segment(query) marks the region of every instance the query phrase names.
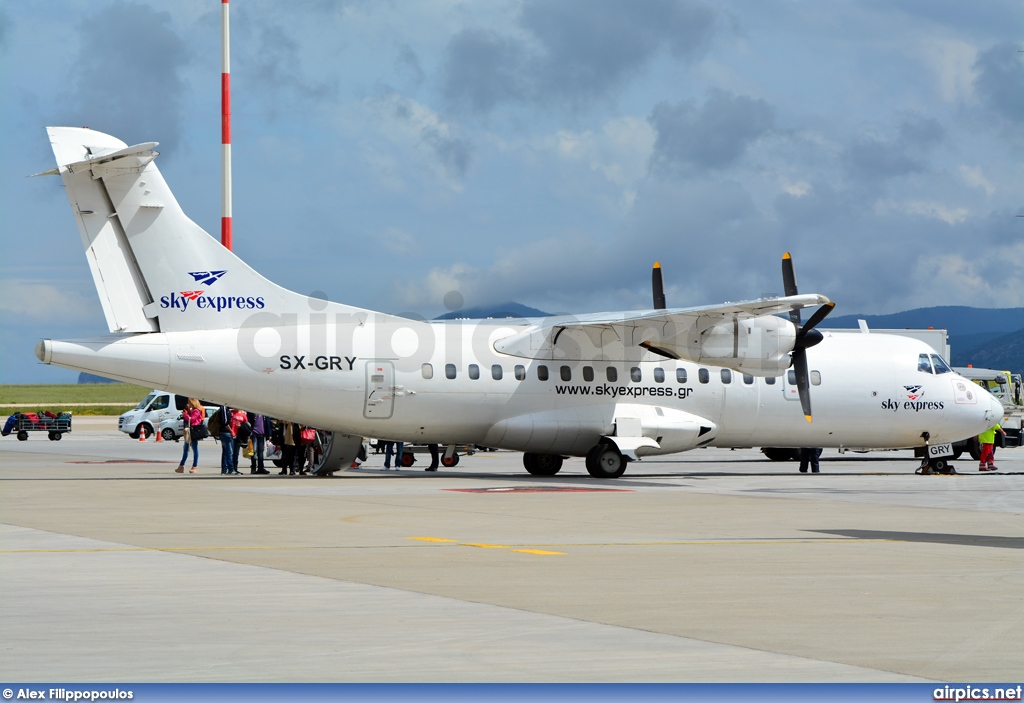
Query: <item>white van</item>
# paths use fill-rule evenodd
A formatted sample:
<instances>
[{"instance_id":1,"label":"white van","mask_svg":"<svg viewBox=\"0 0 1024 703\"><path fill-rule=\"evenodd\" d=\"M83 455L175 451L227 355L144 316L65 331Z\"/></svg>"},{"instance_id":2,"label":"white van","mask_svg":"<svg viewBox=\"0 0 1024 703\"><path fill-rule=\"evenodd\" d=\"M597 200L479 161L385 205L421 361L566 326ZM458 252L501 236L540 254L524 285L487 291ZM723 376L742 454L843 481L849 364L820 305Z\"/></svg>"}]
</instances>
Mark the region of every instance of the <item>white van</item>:
<instances>
[{"instance_id":1,"label":"white van","mask_svg":"<svg viewBox=\"0 0 1024 703\"><path fill-rule=\"evenodd\" d=\"M189 398L185 396L172 394L165 391L155 390L150 393L133 409L120 416L118 428L129 435L132 439L137 439L142 435L149 438L159 427L163 440L177 440L183 435L183 423L181 419L181 412L185 407ZM206 401L201 401L202 405L207 408L207 416L209 416L209 408L218 406Z\"/></svg>"}]
</instances>

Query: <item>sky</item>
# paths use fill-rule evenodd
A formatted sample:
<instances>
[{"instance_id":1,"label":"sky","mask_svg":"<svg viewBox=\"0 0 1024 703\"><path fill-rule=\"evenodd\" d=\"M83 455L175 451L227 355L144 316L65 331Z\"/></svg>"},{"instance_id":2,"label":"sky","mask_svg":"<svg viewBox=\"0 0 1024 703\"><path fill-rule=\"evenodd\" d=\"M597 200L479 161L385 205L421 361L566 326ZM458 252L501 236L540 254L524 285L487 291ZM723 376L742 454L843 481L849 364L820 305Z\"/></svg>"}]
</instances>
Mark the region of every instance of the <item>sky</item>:
<instances>
[{"instance_id":1,"label":"sky","mask_svg":"<svg viewBox=\"0 0 1024 703\"><path fill-rule=\"evenodd\" d=\"M882 314L928 306L1024 307L1024 6L1017 0L864 0L860 2L641 0L347 0L234 0L231 4L234 251L256 269L286 288L365 308L434 318L459 292L467 307L514 301L550 312L578 313L649 308L652 262L662 262L670 308L782 295L781 256L792 252L801 293L821 293L837 302L836 314ZM90 126L129 143L160 141L158 165L186 213L215 237L220 237L220 1L30 0L0 5L0 383L73 383L77 373L39 364L31 352L39 339L94 337L108 332L60 179L26 177L53 167L46 125Z\"/></svg>"}]
</instances>

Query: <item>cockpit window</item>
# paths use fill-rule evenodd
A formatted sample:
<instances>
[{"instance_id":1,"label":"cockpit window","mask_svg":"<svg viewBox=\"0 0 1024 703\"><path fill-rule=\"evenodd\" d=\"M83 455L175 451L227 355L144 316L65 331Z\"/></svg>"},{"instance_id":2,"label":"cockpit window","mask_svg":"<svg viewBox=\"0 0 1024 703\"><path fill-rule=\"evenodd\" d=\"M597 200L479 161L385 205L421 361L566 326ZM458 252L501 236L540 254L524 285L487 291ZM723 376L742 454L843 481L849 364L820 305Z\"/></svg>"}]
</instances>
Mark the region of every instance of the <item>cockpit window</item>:
<instances>
[{"instance_id":1,"label":"cockpit window","mask_svg":"<svg viewBox=\"0 0 1024 703\"><path fill-rule=\"evenodd\" d=\"M931 363L928 354L920 354L918 364L918 370L929 374L933 373Z\"/></svg>"},{"instance_id":2,"label":"cockpit window","mask_svg":"<svg viewBox=\"0 0 1024 703\"><path fill-rule=\"evenodd\" d=\"M941 356L933 354L931 358L933 365L935 374L951 373L952 370L947 363L943 360Z\"/></svg>"}]
</instances>

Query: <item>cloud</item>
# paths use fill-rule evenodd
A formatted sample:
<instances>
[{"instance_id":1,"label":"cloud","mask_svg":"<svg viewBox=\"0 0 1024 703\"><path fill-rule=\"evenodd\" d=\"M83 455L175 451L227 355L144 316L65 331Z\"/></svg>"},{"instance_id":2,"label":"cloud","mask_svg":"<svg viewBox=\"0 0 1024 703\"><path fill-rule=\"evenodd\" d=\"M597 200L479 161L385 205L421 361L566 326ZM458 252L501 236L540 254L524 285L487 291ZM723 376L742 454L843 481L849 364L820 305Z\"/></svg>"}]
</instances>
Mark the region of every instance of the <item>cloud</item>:
<instances>
[{"instance_id":1,"label":"cloud","mask_svg":"<svg viewBox=\"0 0 1024 703\"><path fill-rule=\"evenodd\" d=\"M448 187L457 190L462 187L458 182L465 176L472 160L473 148L469 141L459 136L456 126L443 118L439 114L418 102L392 91L368 100L367 104L379 118L379 130L394 142L413 147L430 156L432 165L446 179Z\"/></svg>"},{"instance_id":2,"label":"cloud","mask_svg":"<svg viewBox=\"0 0 1024 703\"><path fill-rule=\"evenodd\" d=\"M980 166L970 167L966 165L959 165L958 171L963 182L972 187L980 189L985 191L987 195L991 197L995 192L995 188L989 180L984 175Z\"/></svg>"},{"instance_id":3,"label":"cloud","mask_svg":"<svg viewBox=\"0 0 1024 703\"><path fill-rule=\"evenodd\" d=\"M484 114L506 101L549 105L553 102L579 106L609 95L638 73L663 49L678 60L690 62L700 58L708 49L717 18L713 10L693 0L642 0L628 4L613 0L529 0L524 2L513 37L490 30L467 28L454 35L447 46L441 92L453 104Z\"/></svg>"},{"instance_id":4,"label":"cloud","mask_svg":"<svg viewBox=\"0 0 1024 703\"><path fill-rule=\"evenodd\" d=\"M1024 54L1018 53L1019 45L1007 42L994 46L979 55L974 67L977 72L975 88L988 106L1004 119L1017 124L1024 124Z\"/></svg>"},{"instance_id":5,"label":"cloud","mask_svg":"<svg viewBox=\"0 0 1024 703\"><path fill-rule=\"evenodd\" d=\"M738 162L750 145L774 130L775 110L765 101L714 89L700 108L688 101L675 105L661 103L655 106L649 119L657 134L650 165L655 171L684 172L725 168Z\"/></svg>"},{"instance_id":6,"label":"cloud","mask_svg":"<svg viewBox=\"0 0 1024 703\"><path fill-rule=\"evenodd\" d=\"M53 284L47 281L5 278L0 281L0 313L13 319L30 320L35 323L44 322L74 322L95 317L99 303L93 291L86 292L68 289L67 285Z\"/></svg>"},{"instance_id":7,"label":"cloud","mask_svg":"<svg viewBox=\"0 0 1024 703\"><path fill-rule=\"evenodd\" d=\"M911 115L901 123L894 138L886 139L872 134L864 135L853 140L842 156L847 172L854 177L868 181L891 178L924 171L927 165L926 158L931 148L944 140L945 130L935 119Z\"/></svg>"},{"instance_id":8,"label":"cloud","mask_svg":"<svg viewBox=\"0 0 1024 703\"><path fill-rule=\"evenodd\" d=\"M978 75L975 65L978 55L976 47L966 41L950 39L933 39L925 42L923 49L925 61L934 72L942 99L948 103L968 103L974 100L974 84Z\"/></svg>"},{"instance_id":9,"label":"cloud","mask_svg":"<svg viewBox=\"0 0 1024 703\"><path fill-rule=\"evenodd\" d=\"M115 2L83 17L78 55L71 69L70 84L74 86L70 99L69 124L83 124L116 135L130 143L160 135L163 153L171 152L180 139L182 120L181 114L186 88L181 74L190 60L186 44L173 28L170 14L141 5Z\"/></svg>"},{"instance_id":10,"label":"cloud","mask_svg":"<svg viewBox=\"0 0 1024 703\"><path fill-rule=\"evenodd\" d=\"M876 203L876 208L880 213L895 212L926 217L940 220L949 224L958 224L966 221L969 214L969 209L961 207L950 207L942 203L920 200L909 200L900 202L889 200L883 200Z\"/></svg>"}]
</instances>

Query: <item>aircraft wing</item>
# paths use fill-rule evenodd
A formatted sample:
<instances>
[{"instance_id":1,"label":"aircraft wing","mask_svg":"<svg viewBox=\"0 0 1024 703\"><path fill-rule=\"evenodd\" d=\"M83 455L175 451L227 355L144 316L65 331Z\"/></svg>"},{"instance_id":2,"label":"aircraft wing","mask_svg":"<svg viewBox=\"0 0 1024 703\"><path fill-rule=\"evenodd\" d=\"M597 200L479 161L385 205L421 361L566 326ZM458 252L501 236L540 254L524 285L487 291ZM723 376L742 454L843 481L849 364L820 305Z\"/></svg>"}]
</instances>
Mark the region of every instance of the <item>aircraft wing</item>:
<instances>
[{"instance_id":1,"label":"aircraft wing","mask_svg":"<svg viewBox=\"0 0 1024 703\"><path fill-rule=\"evenodd\" d=\"M526 358L573 361L638 361L650 353L673 359L682 359L738 369L756 375L778 375L788 367L797 329L790 321L776 316L790 311L830 303L824 295L805 294L691 308L622 312L546 318L494 343L496 351Z\"/></svg>"}]
</instances>

